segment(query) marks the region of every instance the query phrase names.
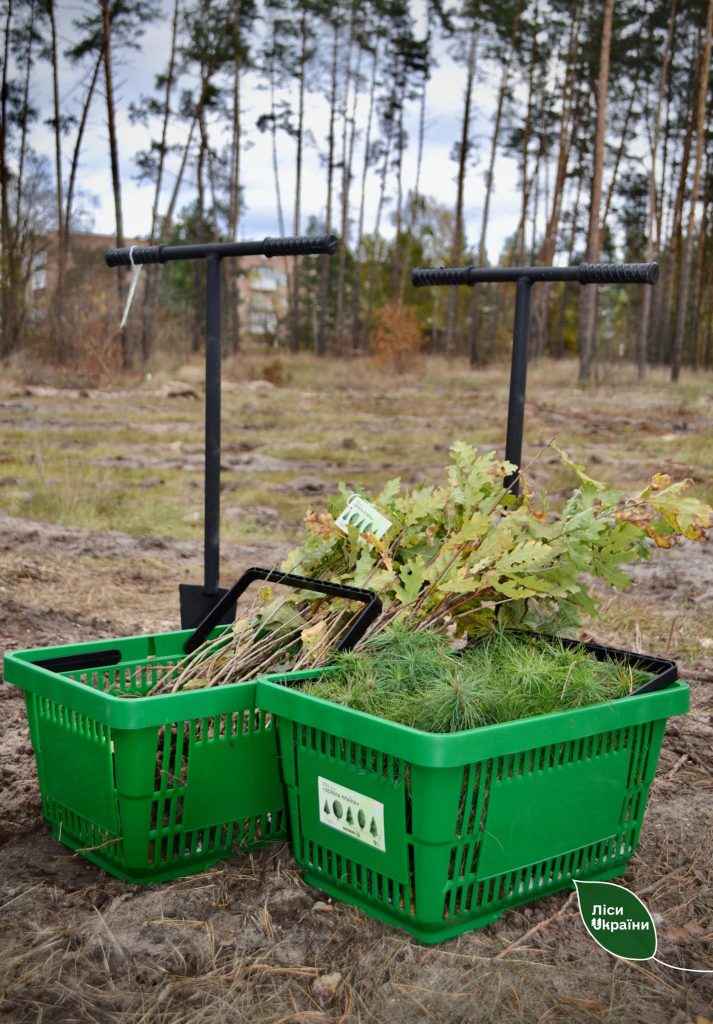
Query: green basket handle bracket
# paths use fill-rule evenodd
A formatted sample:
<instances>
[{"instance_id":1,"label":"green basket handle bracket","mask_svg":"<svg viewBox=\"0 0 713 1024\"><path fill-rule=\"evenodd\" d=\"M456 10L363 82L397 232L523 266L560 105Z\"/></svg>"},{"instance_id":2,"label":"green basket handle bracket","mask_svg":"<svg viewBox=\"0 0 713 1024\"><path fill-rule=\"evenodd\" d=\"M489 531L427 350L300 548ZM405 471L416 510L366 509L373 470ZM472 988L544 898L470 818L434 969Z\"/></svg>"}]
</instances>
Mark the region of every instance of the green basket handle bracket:
<instances>
[{"instance_id":1,"label":"green basket handle bracket","mask_svg":"<svg viewBox=\"0 0 713 1024\"><path fill-rule=\"evenodd\" d=\"M257 567L252 567L246 571L213 607L184 644L184 652L189 655L206 639L214 627L218 625L230 607L251 584L258 580L321 593L331 597L338 597L361 602L365 606L351 624L336 650L346 650L354 646L381 612L382 608L381 602L375 593L368 590L328 581Z\"/></svg>"}]
</instances>

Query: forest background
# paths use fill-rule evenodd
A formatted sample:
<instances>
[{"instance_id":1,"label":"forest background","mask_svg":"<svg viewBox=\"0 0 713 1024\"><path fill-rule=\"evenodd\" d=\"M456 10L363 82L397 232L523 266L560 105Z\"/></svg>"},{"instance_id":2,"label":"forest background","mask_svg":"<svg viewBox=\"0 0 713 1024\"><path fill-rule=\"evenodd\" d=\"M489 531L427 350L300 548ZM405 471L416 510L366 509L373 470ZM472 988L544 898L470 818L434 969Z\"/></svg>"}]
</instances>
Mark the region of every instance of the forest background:
<instances>
[{"instance_id":1,"label":"forest background","mask_svg":"<svg viewBox=\"0 0 713 1024\"><path fill-rule=\"evenodd\" d=\"M354 356L377 348L467 356L474 368L500 356L509 346L513 290L493 285L467 289L413 289L407 274L414 265L565 264L603 260L660 262L662 276L656 289L543 284L534 291L531 355L579 355L579 380L589 380L596 359L634 359L642 378L648 364L666 365L675 381L684 367L710 369L713 359L713 142L710 131L713 0L458 0L330 0L84 0L67 7L52 0L4 0L0 6L2 69L0 113L0 358L79 370L91 356L118 372L144 369L164 351L179 356L201 347L205 298L202 262L149 270L126 328L117 330L130 273L105 269L100 252L78 245L91 223L91 190L83 179L91 122L100 115L105 127L105 189L112 196L115 244L126 244L124 197L128 172L150 191L150 212L139 235L151 244L240 238L251 199L246 171L254 138L268 139L274 205L274 235L335 232L342 240L336 257L311 257L286 265L286 314L262 342L270 349ZM118 128L127 78L138 65L153 72L154 89L129 104L130 120L151 132L148 147L130 153ZM233 261L224 261L224 347L234 353L245 341L238 279ZM439 136L451 130L452 144L438 197L426 193L422 174L436 107ZM512 209L513 189L496 174L504 155L517 166L516 204L509 233L498 252L486 248L500 204ZM448 123L431 81L445 53L450 64ZM52 238L54 271L39 295L31 284ZM163 26L166 52L145 45L146 29ZM245 114L245 90L263 92L262 112ZM319 131L308 115L317 103L325 105ZM50 158L35 144L42 131Z\"/></svg>"}]
</instances>

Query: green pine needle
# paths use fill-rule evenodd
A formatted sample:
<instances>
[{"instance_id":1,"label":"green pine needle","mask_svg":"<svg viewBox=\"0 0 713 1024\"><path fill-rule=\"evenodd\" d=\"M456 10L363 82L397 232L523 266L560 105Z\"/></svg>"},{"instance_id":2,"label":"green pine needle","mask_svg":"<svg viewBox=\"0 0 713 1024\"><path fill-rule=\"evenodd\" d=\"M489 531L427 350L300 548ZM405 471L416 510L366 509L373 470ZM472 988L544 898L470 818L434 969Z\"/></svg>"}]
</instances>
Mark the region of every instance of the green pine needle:
<instances>
[{"instance_id":1,"label":"green pine needle","mask_svg":"<svg viewBox=\"0 0 713 1024\"><path fill-rule=\"evenodd\" d=\"M598 660L581 646L568 647L559 639L529 636L499 628L481 637L460 654L453 654L448 637L429 629L414 630L402 624L389 627L369 640L359 651L336 655L332 669L306 684L306 693L401 724L432 732L449 733L599 703L626 696L651 676L615 659Z\"/></svg>"}]
</instances>

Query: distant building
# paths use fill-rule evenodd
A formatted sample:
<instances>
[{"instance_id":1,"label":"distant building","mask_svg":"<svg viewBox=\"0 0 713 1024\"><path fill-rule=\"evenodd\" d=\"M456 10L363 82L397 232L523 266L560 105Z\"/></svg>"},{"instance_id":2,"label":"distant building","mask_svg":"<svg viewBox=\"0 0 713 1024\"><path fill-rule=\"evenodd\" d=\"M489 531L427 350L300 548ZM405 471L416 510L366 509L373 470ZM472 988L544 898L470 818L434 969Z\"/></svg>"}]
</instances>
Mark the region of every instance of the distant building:
<instances>
[{"instance_id":1,"label":"distant building","mask_svg":"<svg viewBox=\"0 0 713 1024\"><path fill-rule=\"evenodd\" d=\"M225 295L229 295L228 276L231 272L237 275L237 287L240 304L241 340L250 340L264 344L277 345L278 335L287 315L289 302L288 282L294 263L294 257L280 257L269 259L259 256L244 256L225 260ZM87 233L73 233L70 240L67 270L68 282L78 277L91 282L93 295L98 303L113 301L116 294L116 272L105 266L104 252L115 245L115 236ZM28 284L30 302L36 306L41 306L45 298L53 294L57 282L58 266L58 236L56 231L49 231L45 237L45 244L38 249L32 262ZM146 247L147 241L137 238L126 238L126 246Z\"/></svg>"},{"instance_id":2,"label":"distant building","mask_svg":"<svg viewBox=\"0 0 713 1024\"><path fill-rule=\"evenodd\" d=\"M259 256L247 256L228 261L238 274L238 291L241 304L240 308L241 334L255 341L276 345L280 326L287 316L289 301L288 281L294 262L294 257L281 257L269 259Z\"/></svg>"},{"instance_id":3,"label":"distant building","mask_svg":"<svg viewBox=\"0 0 713 1024\"><path fill-rule=\"evenodd\" d=\"M104 252L116 244L115 236L81 232L71 234L66 272L70 278L80 272L90 274L98 293L105 294L111 289L115 289L115 277L104 262ZM58 236L57 231L48 231L45 236L44 243L36 252L33 258L28 283L32 301L37 302L41 299L43 293L51 294L56 287L59 263ZM146 241L136 238L127 238L125 245L146 246Z\"/></svg>"}]
</instances>

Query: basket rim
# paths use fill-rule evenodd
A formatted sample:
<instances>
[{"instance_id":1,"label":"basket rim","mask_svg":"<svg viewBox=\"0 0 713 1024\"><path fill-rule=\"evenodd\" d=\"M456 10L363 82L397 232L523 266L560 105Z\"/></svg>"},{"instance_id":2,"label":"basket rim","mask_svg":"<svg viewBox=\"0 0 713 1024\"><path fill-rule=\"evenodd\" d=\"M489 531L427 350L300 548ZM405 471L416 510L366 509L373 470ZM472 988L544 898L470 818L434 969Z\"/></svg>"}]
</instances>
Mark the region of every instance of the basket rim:
<instances>
[{"instance_id":1,"label":"basket rim","mask_svg":"<svg viewBox=\"0 0 713 1024\"><path fill-rule=\"evenodd\" d=\"M132 699L94 688L36 663L44 658L108 652L118 648L122 655L119 661L92 669L134 667L151 663L151 659L181 658L185 656L182 649L182 642L193 634L193 630L178 630L46 647L31 648L8 652L3 657L4 681L24 691L65 705L69 710L85 714L112 727L129 730L161 726L175 721L205 717L238 711L254 705L256 679L243 681L196 690L150 695ZM216 627L211 636L231 627ZM149 647L165 649L149 655Z\"/></svg>"}]
</instances>

